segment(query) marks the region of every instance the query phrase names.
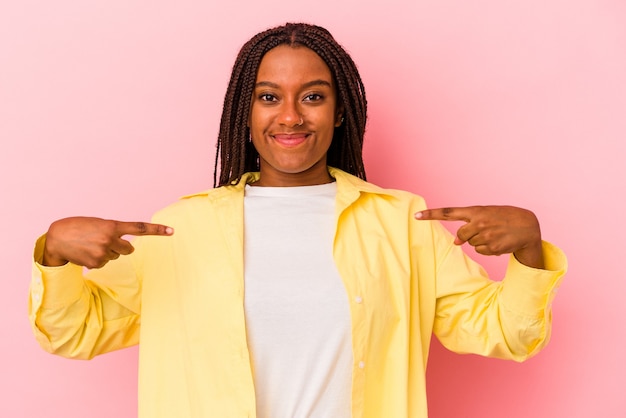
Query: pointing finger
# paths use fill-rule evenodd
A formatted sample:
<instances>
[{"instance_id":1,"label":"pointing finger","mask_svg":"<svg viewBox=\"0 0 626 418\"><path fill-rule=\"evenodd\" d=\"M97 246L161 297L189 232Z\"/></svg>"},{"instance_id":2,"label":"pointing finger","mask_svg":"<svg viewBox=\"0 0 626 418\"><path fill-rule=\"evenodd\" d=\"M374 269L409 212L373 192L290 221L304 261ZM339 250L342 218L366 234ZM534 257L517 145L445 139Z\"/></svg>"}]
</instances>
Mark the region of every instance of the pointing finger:
<instances>
[{"instance_id":1,"label":"pointing finger","mask_svg":"<svg viewBox=\"0 0 626 418\"><path fill-rule=\"evenodd\" d=\"M163 225L144 222L122 222L116 221L116 229L119 235L119 236L126 235L147 235L168 236L173 234L174 232L173 228Z\"/></svg>"},{"instance_id":2,"label":"pointing finger","mask_svg":"<svg viewBox=\"0 0 626 418\"><path fill-rule=\"evenodd\" d=\"M470 222L473 212L474 214L474 207L447 207L445 208L440 208L428 209L415 213L415 219L422 220L430 220L453 221L461 221Z\"/></svg>"}]
</instances>

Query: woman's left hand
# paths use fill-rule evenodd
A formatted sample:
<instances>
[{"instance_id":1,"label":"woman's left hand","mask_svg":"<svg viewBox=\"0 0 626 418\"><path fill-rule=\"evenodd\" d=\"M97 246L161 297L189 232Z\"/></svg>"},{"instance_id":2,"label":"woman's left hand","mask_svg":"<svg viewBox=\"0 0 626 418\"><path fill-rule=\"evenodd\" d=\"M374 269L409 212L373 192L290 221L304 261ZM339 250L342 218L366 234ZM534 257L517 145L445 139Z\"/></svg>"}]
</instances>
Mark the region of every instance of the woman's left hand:
<instances>
[{"instance_id":1,"label":"woman's left hand","mask_svg":"<svg viewBox=\"0 0 626 418\"><path fill-rule=\"evenodd\" d=\"M543 255L539 222L533 212L521 208L509 206L473 206L471 207L449 207L424 210L416 213L415 218L419 220L464 221L465 225L461 226L456 233L455 244L460 245L466 242L473 246L478 253L485 255L499 255L512 252L520 263L536 268L544 268Z\"/></svg>"}]
</instances>

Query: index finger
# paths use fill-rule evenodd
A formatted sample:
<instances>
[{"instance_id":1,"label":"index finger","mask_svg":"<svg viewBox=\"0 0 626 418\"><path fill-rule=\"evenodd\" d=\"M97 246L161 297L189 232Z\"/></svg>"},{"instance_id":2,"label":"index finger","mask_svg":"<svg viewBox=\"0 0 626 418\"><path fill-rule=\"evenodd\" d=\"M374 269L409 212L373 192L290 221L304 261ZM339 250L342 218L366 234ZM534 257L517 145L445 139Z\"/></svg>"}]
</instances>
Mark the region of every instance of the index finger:
<instances>
[{"instance_id":1,"label":"index finger","mask_svg":"<svg viewBox=\"0 0 626 418\"><path fill-rule=\"evenodd\" d=\"M125 235L132 235L136 236L143 235L148 235L167 236L172 235L174 231L171 227L163 225L144 222L126 222L116 221L116 228L120 236Z\"/></svg>"},{"instance_id":2,"label":"index finger","mask_svg":"<svg viewBox=\"0 0 626 418\"><path fill-rule=\"evenodd\" d=\"M444 208L436 208L423 210L415 213L414 218L420 220L430 220L453 221L461 221L470 222L471 218L475 211L475 207L446 207Z\"/></svg>"}]
</instances>

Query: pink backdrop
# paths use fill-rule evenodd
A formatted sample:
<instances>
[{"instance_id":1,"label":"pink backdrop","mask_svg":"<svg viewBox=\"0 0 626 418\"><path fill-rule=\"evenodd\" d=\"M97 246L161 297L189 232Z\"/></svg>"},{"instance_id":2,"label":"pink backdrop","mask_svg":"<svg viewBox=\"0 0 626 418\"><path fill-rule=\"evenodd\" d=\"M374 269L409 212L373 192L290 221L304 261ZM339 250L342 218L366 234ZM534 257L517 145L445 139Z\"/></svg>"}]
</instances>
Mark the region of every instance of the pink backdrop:
<instances>
[{"instance_id":1,"label":"pink backdrop","mask_svg":"<svg viewBox=\"0 0 626 418\"><path fill-rule=\"evenodd\" d=\"M132 417L136 415L137 349L129 349L86 362L66 360L45 354L34 341L25 315L32 243L55 218L80 214L132 220L144 219L179 196L211 186L214 145L227 78L239 46L257 31L290 20L305 20L327 26L357 60L368 89L371 111L365 151L370 180L385 186L410 190L425 195L431 206L506 203L532 208L541 220L545 238L562 246L570 259L570 272L554 305L554 334L547 350L523 365L451 353L434 343L428 374L431 417L626 417L625 286L618 244L624 240L626 129L626 2L590 0L504 2L496 0L464 1L385 0L380 2L317 0L314 5L283 1L226 2L218 8L206 2L123 1L91 2L19 0L0 5L0 171L2 230L0 262L4 271L0 296L0 417ZM502 273L504 258L480 258L496 276Z\"/></svg>"}]
</instances>

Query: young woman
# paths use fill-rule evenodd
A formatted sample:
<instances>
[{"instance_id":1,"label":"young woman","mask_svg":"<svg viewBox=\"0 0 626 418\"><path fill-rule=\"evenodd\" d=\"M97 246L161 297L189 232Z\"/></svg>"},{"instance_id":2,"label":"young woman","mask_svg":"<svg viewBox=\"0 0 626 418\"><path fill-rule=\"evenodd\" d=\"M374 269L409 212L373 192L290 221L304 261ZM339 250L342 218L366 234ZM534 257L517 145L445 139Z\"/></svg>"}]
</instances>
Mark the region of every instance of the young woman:
<instances>
[{"instance_id":1,"label":"young woman","mask_svg":"<svg viewBox=\"0 0 626 418\"><path fill-rule=\"evenodd\" d=\"M236 60L224 105L216 161L216 188L184 198L155 215L154 223L113 221L94 218L68 218L56 221L37 243L29 313L36 337L45 350L68 357L85 358L140 343L139 416L144 417L336 417L426 417L425 369L432 332L452 351L523 361L544 347L550 335L550 303L566 267L563 253L541 239L539 225L533 213L513 206L427 209L422 198L403 191L382 189L366 181L361 154L366 117L365 91L354 62L325 29L307 24L287 24L258 34L245 44ZM483 254L513 253L504 281L493 281L459 249L467 241ZM436 220L465 220L454 238ZM133 245L120 237L139 234ZM84 278L81 265L92 268Z\"/></svg>"}]
</instances>

